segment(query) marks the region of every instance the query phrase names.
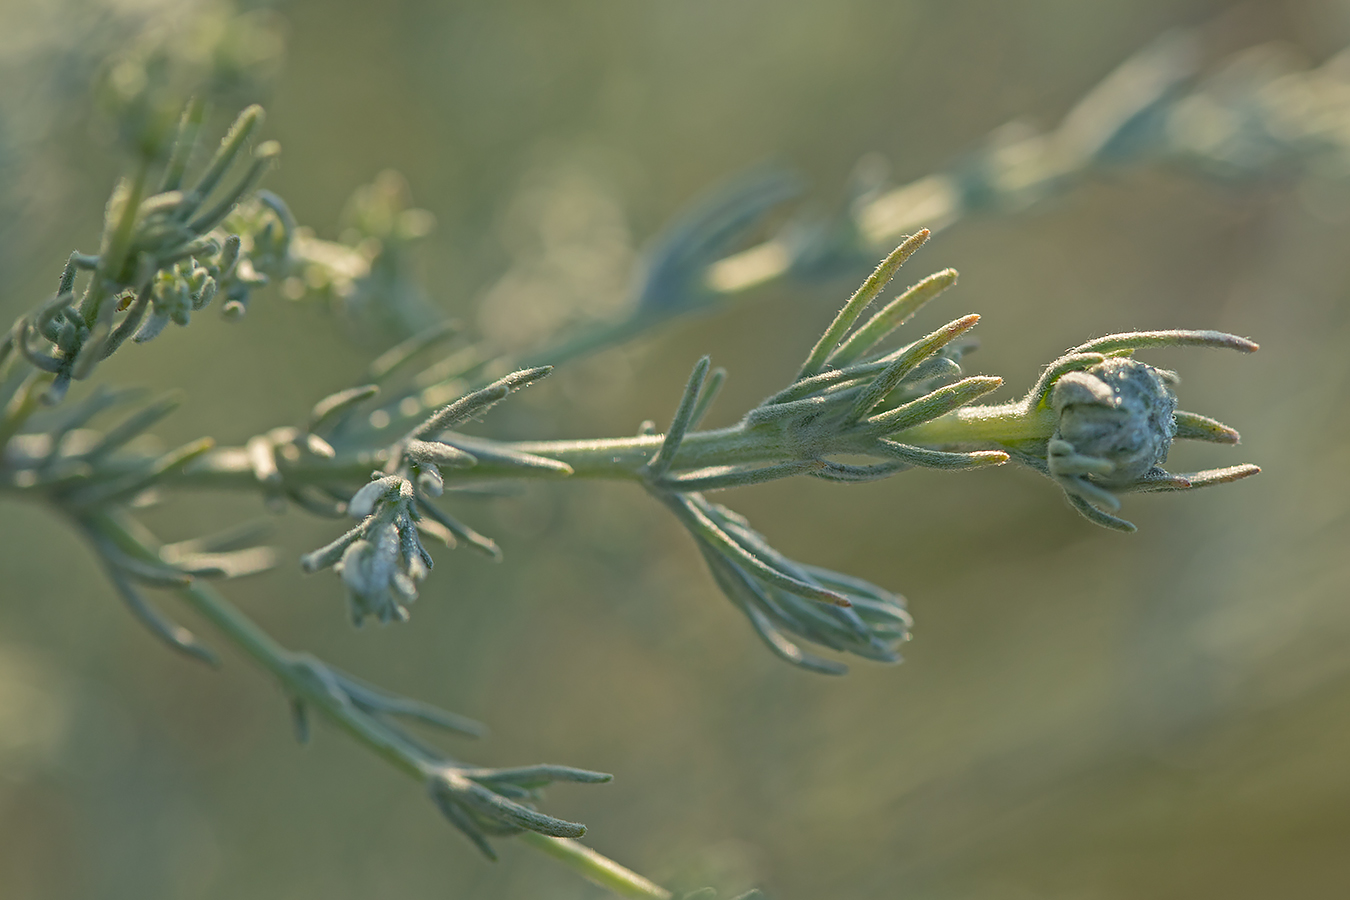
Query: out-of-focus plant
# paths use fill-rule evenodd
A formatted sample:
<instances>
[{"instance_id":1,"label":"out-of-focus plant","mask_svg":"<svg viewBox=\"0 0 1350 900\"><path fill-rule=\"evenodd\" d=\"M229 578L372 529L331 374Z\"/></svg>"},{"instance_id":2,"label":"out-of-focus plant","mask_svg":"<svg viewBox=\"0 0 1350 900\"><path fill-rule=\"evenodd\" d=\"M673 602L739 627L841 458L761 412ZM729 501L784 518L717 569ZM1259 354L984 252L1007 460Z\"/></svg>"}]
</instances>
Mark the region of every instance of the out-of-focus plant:
<instances>
[{"instance_id":1,"label":"out-of-focus plant","mask_svg":"<svg viewBox=\"0 0 1350 900\"><path fill-rule=\"evenodd\" d=\"M769 170L744 178L693 208L655 240L641 263L628 310L528 353L504 354L440 321L402 254L432 226L397 176L385 175L353 198L341 241L326 241L298 225L282 199L257 187L280 148L252 141L262 127L262 108L246 107L203 168L192 160L208 111L200 100L166 119L157 51L140 48L110 66L104 88L134 163L110 195L98 252L70 254L52 296L18 318L0 345L0 494L57 509L86 540L129 610L170 648L214 665L214 651L150 602L148 590L178 598L280 683L302 742L317 714L423 785L444 816L490 858L495 838L514 835L624 896L663 897L669 892L576 843L585 827L539 811L543 788L555 782L603 783L608 775L554 764L502 769L463 763L406 728L413 722L472 737L478 723L375 687L310 655L283 647L235 608L211 582L261 572L276 562L251 529L166 543L140 523L136 510L188 485L255 492L270 502L355 524L300 560L306 572L335 571L353 621L404 622L435 562L425 539L500 557L497 545L446 509L458 491L480 484L535 479L631 481L668 508L691 535L715 582L774 654L807 670L840 675L846 667L820 651L894 663L911 625L902 597L855 577L789 559L737 514L707 497L720 489L801 476L851 484L882 479L916 467L961 470L1018 461L1049 477L1089 522L1133 531L1118 514L1123 493L1185 490L1233 481L1259 471L1249 464L1176 475L1161 468L1176 438L1235 444L1238 433L1211 418L1177 409L1177 375L1135 359L1134 352L1168 345L1256 350L1246 338L1210 331L1135 332L1091 339L1050 362L1024 398L1003 404L976 403L1002 385L998 377L964 374L962 340L979 316L962 316L927 335L892 341L902 324L957 280L951 269L925 277L887 302L877 302L903 263L930 237L919 218L944 223L979 209L1020 209L1100 165L1161 158L1244 176L1303 159L1345 160L1350 141L1334 115L1350 92L1338 62L1306 75L1244 63L1189 92L1186 39L1170 38L1121 68L1048 136L1006 135L958 169L904 188L861 190L846 222L792 227L763 245L736 253L750 229L794 191L792 178ZM549 366L628 338L680 313L714 306L753 284L844 268L896 240L898 245L844 304L789 383L724 429L699 429L727 374L699 360L664 432L647 422L636 436L559 441L502 441L463 434L461 427L549 373ZM165 453L147 453L136 440L183 401L174 394L152 400L101 384L69 396L77 382L95 382L103 359L183 326L214 302L228 318L242 319L255 292L270 284L292 299L320 298L341 315L403 338L370 363L367 382L319 400L300 423L272 428L233 448L202 438ZM227 54L239 25L218 31L215 55ZM1287 96L1300 97L1305 117L1290 119ZM97 425L115 408L130 410L114 423Z\"/></svg>"},{"instance_id":2,"label":"out-of-focus plant","mask_svg":"<svg viewBox=\"0 0 1350 900\"><path fill-rule=\"evenodd\" d=\"M846 271L920 227L938 230L971 216L1021 213L1095 177L1143 167L1167 167L1241 186L1297 177L1341 181L1350 176L1350 49L1309 70L1289 48L1263 44L1235 55L1211 71L1201 72L1201 42L1191 31L1173 31L1162 36L1130 58L1079 100L1055 128L1044 132L1021 120L1006 124L947 169L899 186L886 185L885 162L874 157L857 171L851 204L837 221L793 223L777 238L718 261L708 272L708 286L715 291L733 293L794 273L799 276Z\"/></svg>"}]
</instances>

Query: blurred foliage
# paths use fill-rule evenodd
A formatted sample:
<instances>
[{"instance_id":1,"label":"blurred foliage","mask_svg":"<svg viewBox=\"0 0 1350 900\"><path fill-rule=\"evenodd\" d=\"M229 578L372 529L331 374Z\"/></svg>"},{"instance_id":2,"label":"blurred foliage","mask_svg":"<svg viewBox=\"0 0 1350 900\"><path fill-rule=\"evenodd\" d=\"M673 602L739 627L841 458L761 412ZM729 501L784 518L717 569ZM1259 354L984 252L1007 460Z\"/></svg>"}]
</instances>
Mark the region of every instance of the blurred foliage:
<instances>
[{"instance_id":1,"label":"blurred foliage","mask_svg":"<svg viewBox=\"0 0 1350 900\"><path fill-rule=\"evenodd\" d=\"M962 271L962 285L920 329L965 303L986 313L979 367L1024 375L1089 334L1140 327L1216 327L1261 339L1258 357L1187 359L1186 402L1239 425L1266 474L1239 489L1136 504L1140 534L1127 538L1087 526L1038 480L1012 471L913 474L861 488L796 483L737 489L733 502L784 552L905 589L917 623L903 668L859 666L844 680L820 680L770 659L707 577L696 549L635 490L541 485L473 511L501 537L508 567L457 555L409 627L354 634L324 584L289 570L235 589L236 600L274 633L391 686L493 722L481 751L504 765L558 756L616 774L613 786L559 792L596 847L673 886L765 887L772 897L1332 897L1348 881L1350 690L1346 486L1349 190L1334 164L1269 168L1263 136L1218 141L1242 79L1266 72L1266 108L1278 114L1320 98L1327 131L1345 128L1333 93L1299 94L1300 53L1321 64L1350 42L1350 8L1339 2L920 3L440 4L290 3L236 21L190 3L14 3L0 7L0 320L9 321L49 290L71 246L89 246L116 171L88 97L143 107L149 135L161 117L132 74L100 70L107 51L152 28L254 28L223 62L168 61L188 79L264 66L265 82L220 78L218 111L265 96L287 159L270 181L304 220L375 262L373 237L418 238L393 166L441 226L397 266L422 267L432 303L512 346L527 346L574 315L610 316L626 299L637 248L704 186L768 158L803 172L827 218L865 153L880 153L899 184L944 172L1003 121L1030 118L1048 129L1117 63L1174 25L1195 26L1200 70L1220 73L1190 109L1209 180L1183 158L1118 171L1012 215L969 219L927 252ZM97 568L43 510L5 504L0 654L0 866L8 897L597 896L509 843L493 867L448 831L423 799L341 739L296 749L272 687L232 659L221 673L192 670L148 639L114 602ZM831 280L809 289L767 288L728 310L571 365L493 417L502 436L629 434L702 352L739 361L710 422L779 388L849 288ZM232 441L303 415L316 396L356 381L376 351L352 353L343 318L261 298L234 332L212 321L105 364L122 382L173 383L215 402L166 421L169 440L210 432ZM150 513L161 534L195 535L255 513L256 499L225 497ZM329 539L327 524L293 516L283 549L294 556Z\"/></svg>"}]
</instances>

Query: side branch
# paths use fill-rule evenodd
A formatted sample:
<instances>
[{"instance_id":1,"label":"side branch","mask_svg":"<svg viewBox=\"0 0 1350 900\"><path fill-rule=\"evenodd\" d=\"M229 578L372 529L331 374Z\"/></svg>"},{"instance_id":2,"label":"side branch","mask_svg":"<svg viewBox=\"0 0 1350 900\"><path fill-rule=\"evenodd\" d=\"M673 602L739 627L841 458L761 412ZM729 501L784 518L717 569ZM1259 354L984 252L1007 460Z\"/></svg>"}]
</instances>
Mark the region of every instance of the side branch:
<instances>
[{"instance_id":1,"label":"side branch","mask_svg":"<svg viewBox=\"0 0 1350 900\"><path fill-rule=\"evenodd\" d=\"M396 769L424 784L455 777L456 771L473 772L441 757L422 744L402 735L399 730L373 715L349 694L350 685L313 657L285 649L211 586L196 578L175 590L176 595L209 622L215 630L273 676L298 709L314 709ZM527 831L519 836L528 844L558 861L581 876L624 897L669 900L672 894L654 883L573 840ZM159 562L159 555L113 515L99 513L90 517L89 524L118 545L121 550L151 564ZM592 781L600 779L577 777L588 773L573 772L565 780Z\"/></svg>"}]
</instances>

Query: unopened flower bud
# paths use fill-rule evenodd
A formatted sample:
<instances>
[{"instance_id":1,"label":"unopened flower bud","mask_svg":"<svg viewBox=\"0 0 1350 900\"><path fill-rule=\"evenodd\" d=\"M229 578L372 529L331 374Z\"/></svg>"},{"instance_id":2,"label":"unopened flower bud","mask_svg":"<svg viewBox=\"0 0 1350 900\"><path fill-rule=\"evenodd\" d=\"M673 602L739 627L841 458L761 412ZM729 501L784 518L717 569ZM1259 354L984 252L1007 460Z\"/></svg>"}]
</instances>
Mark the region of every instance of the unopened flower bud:
<instances>
[{"instance_id":1,"label":"unopened flower bud","mask_svg":"<svg viewBox=\"0 0 1350 900\"><path fill-rule=\"evenodd\" d=\"M1071 372L1059 378L1052 395L1052 405L1059 417L1055 439L1069 442L1078 456L1107 460L1113 465L1107 474L1093 473L1092 480L1104 486L1117 487L1131 484L1165 460L1176 432L1175 419L1176 397L1161 371L1129 358L1114 356L1083 371Z\"/></svg>"}]
</instances>

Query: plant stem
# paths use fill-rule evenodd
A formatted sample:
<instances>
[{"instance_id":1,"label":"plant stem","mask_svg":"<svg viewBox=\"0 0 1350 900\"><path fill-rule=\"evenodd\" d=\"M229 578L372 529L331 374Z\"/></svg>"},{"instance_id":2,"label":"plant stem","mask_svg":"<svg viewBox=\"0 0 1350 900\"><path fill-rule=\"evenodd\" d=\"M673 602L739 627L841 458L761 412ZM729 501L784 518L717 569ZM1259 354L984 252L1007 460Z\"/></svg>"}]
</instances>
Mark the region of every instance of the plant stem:
<instances>
[{"instance_id":1,"label":"plant stem","mask_svg":"<svg viewBox=\"0 0 1350 900\"><path fill-rule=\"evenodd\" d=\"M890 435L895 441L923 447L971 446L1002 447L1049 439L1055 428L1054 412L1045 408L1028 411L1020 402L1006 404L964 407L930 421ZM574 472L570 477L640 481L646 464L663 442L664 435L644 435L628 437L580 440L503 442L501 448L552 458L568 464ZM673 462L673 469L779 462L799 457L774 429L742 423L725 428L687 433ZM205 454L181 470L165 474L160 483L180 487L246 490L260 487L245 447L220 447ZM294 462L282 462L279 468L284 487L363 481L385 461L378 450L342 452L330 460L307 455ZM481 460L477 466L446 473L448 485L505 480L569 477L552 470L521 467ZM132 460L118 467L111 462L100 468L97 478L115 478L141 467L141 462ZM21 488L0 481L0 491L24 492L42 490L42 482Z\"/></svg>"},{"instance_id":2,"label":"plant stem","mask_svg":"<svg viewBox=\"0 0 1350 900\"><path fill-rule=\"evenodd\" d=\"M278 679L286 693L321 710L334 722L398 769L422 780L433 760L357 714L355 708L340 701L314 679L305 677L307 656L287 650L248 618L213 587L201 579L195 580L175 591L180 598L210 623L233 644ZM161 563L156 547L148 546L144 535L133 533L119 517L97 511L86 518L91 526L114 541L120 549L146 562Z\"/></svg>"},{"instance_id":3,"label":"plant stem","mask_svg":"<svg viewBox=\"0 0 1350 900\"><path fill-rule=\"evenodd\" d=\"M1056 426L1056 413L1047 407L1028 411L1020 400L1008 404L967 406L922 424L892 435L895 440L909 444L935 447L970 444L1013 446L1023 443L1048 440L1053 434Z\"/></svg>"},{"instance_id":4,"label":"plant stem","mask_svg":"<svg viewBox=\"0 0 1350 900\"><path fill-rule=\"evenodd\" d=\"M422 783L445 762L436 760L326 688L322 680L314 676L311 656L287 650L247 617L214 588L200 579L196 579L175 591L180 598L215 627L218 632L279 680L285 693L315 709L397 769ZM672 894L577 841L553 838L526 831L517 838L558 861L582 877L621 896L667 900ZM86 523L115 542L124 551L145 562L161 563L156 548L147 545L144 535L136 534L115 516L102 512L89 515Z\"/></svg>"},{"instance_id":5,"label":"plant stem","mask_svg":"<svg viewBox=\"0 0 1350 900\"><path fill-rule=\"evenodd\" d=\"M642 468L663 442L663 435L645 435L632 437L582 440L514 442L502 443L502 448L549 457L566 463L574 469L571 477L639 480ZM674 461L678 468L688 468L781 459L789 453L774 436L739 426L687 434ZM224 447L211 451L180 472L165 477L166 484L212 488L246 488L257 485L249 459L242 447ZM354 479L364 481L383 460L368 451L340 454L333 459L305 458L298 462L280 466L287 484L331 483ZM474 467L447 472L447 484L516 478L566 478L558 472L493 463L485 460Z\"/></svg>"},{"instance_id":6,"label":"plant stem","mask_svg":"<svg viewBox=\"0 0 1350 900\"><path fill-rule=\"evenodd\" d=\"M574 840L547 836L533 832L523 832L517 839L558 860L594 883L624 897L636 900L669 900L671 892L624 868L590 848Z\"/></svg>"}]
</instances>

